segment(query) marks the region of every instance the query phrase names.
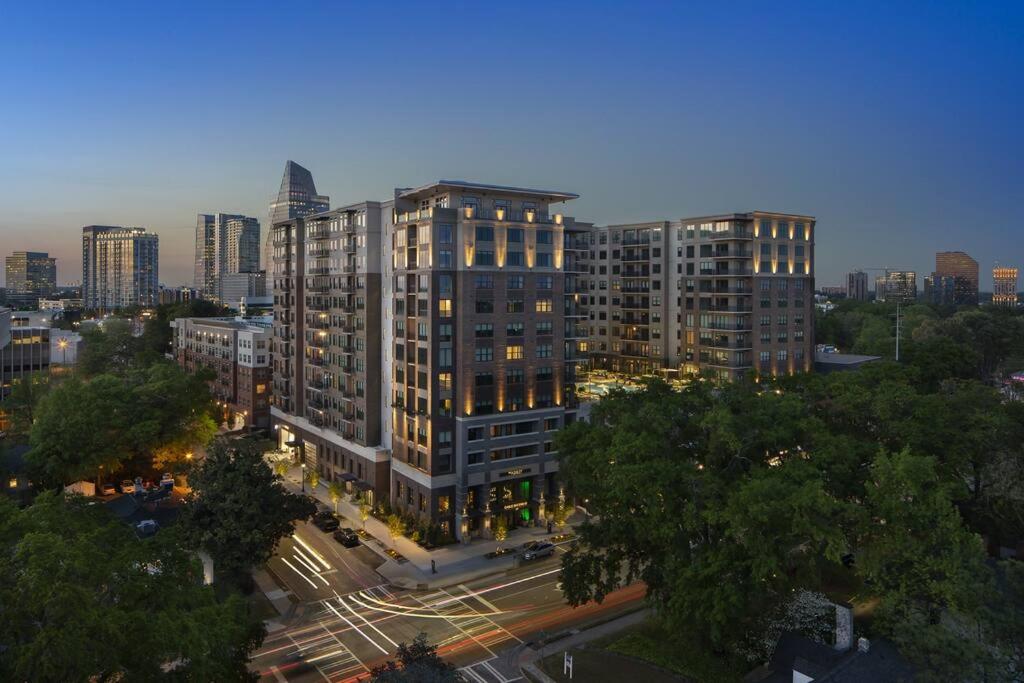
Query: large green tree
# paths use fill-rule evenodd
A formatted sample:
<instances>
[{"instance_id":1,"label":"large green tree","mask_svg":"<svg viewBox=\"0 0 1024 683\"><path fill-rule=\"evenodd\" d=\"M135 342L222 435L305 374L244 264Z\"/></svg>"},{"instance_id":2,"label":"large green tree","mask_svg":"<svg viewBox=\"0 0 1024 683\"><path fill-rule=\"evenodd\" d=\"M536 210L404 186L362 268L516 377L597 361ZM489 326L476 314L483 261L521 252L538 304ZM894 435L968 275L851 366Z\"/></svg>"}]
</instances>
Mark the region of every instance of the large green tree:
<instances>
[{"instance_id":1,"label":"large green tree","mask_svg":"<svg viewBox=\"0 0 1024 683\"><path fill-rule=\"evenodd\" d=\"M174 680L248 680L254 677L247 671L248 654L262 642L263 626L251 615L247 603L235 594L219 600L211 587L202 585L201 563L179 546L172 531L164 530L155 538L139 541L125 524L113 519L103 507L92 505L82 498L46 493L21 511L0 497L0 644L0 678L7 680L59 681Z\"/></svg>"},{"instance_id":2,"label":"large green tree","mask_svg":"<svg viewBox=\"0 0 1024 683\"><path fill-rule=\"evenodd\" d=\"M282 480L267 464L257 443L250 439L218 438L207 450L206 457L192 469L189 475L191 491L182 519L182 527L191 543L209 553L218 576L225 574L231 579L242 579L247 571L269 559L278 541L294 532L294 520L307 518L315 512L315 506L308 498L289 493L285 488Z\"/></svg>"},{"instance_id":3,"label":"large green tree","mask_svg":"<svg viewBox=\"0 0 1024 683\"><path fill-rule=\"evenodd\" d=\"M400 643L397 652L397 661L389 661L382 665L375 667L371 672L370 683L462 683L465 679L453 664L445 661L438 655L436 646L429 644L425 634L420 633L410 644Z\"/></svg>"}]
</instances>

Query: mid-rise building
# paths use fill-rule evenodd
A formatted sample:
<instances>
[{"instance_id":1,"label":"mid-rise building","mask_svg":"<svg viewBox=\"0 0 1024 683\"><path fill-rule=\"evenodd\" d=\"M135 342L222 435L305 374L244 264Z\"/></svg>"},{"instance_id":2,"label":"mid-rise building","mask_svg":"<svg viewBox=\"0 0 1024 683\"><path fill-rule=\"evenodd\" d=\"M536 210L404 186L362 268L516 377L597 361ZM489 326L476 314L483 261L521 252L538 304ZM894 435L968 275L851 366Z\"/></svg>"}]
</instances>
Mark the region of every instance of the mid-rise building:
<instances>
[{"instance_id":1,"label":"mid-rise building","mask_svg":"<svg viewBox=\"0 0 1024 683\"><path fill-rule=\"evenodd\" d=\"M173 332L173 354L179 365L192 375L202 369L212 370L216 375L209 383L212 395L223 407L225 420L232 414L235 418L235 426L243 425L266 429L270 427L271 369L271 347L272 323L270 318L179 318L171 321Z\"/></svg>"},{"instance_id":2,"label":"mid-rise building","mask_svg":"<svg viewBox=\"0 0 1024 683\"><path fill-rule=\"evenodd\" d=\"M589 235L588 311L590 360L592 367L631 375L658 374L670 377L706 373L722 380L734 380L752 371L773 375L809 371L813 362L814 217L757 211L751 212L595 228Z\"/></svg>"},{"instance_id":3,"label":"mid-rise building","mask_svg":"<svg viewBox=\"0 0 1024 683\"><path fill-rule=\"evenodd\" d=\"M936 252L933 282L946 277L952 278L953 296L951 303L955 305L977 305L979 298L979 267L977 262L963 251ZM937 287L938 291L942 291L943 287Z\"/></svg>"},{"instance_id":4,"label":"mid-rise building","mask_svg":"<svg viewBox=\"0 0 1024 683\"><path fill-rule=\"evenodd\" d=\"M46 252L17 251L6 258L5 265L6 287L6 299L9 306L36 308L39 299L49 297L56 289L56 259L48 256Z\"/></svg>"},{"instance_id":5,"label":"mid-rise building","mask_svg":"<svg viewBox=\"0 0 1024 683\"><path fill-rule=\"evenodd\" d=\"M221 276L219 284L219 302L236 310L243 299L255 299L267 296L266 277L264 270L257 272L249 272L229 273Z\"/></svg>"},{"instance_id":6,"label":"mid-rise building","mask_svg":"<svg viewBox=\"0 0 1024 683\"><path fill-rule=\"evenodd\" d=\"M255 273L259 271L259 249L260 227L258 219L239 215L218 213L214 214L201 214L197 215L195 262L195 287L206 299L223 300L222 283L228 276L243 273Z\"/></svg>"},{"instance_id":7,"label":"mid-rise building","mask_svg":"<svg viewBox=\"0 0 1024 683\"><path fill-rule=\"evenodd\" d=\"M83 227L83 267L82 298L86 309L115 310L134 305L150 307L157 305L159 292L159 251L158 236L138 227L94 226Z\"/></svg>"},{"instance_id":8,"label":"mid-rise building","mask_svg":"<svg viewBox=\"0 0 1024 683\"><path fill-rule=\"evenodd\" d=\"M0 308L0 431L6 430L6 419L3 408L5 399L9 396L13 383L29 378L33 373L50 371L51 329L32 317L19 314L12 315L11 309Z\"/></svg>"},{"instance_id":9,"label":"mid-rise building","mask_svg":"<svg viewBox=\"0 0 1024 683\"><path fill-rule=\"evenodd\" d=\"M158 299L158 304L173 304L187 302L201 297L198 291L189 287L167 287L161 286L159 290Z\"/></svg>"},{"instance_id":10,"label":"mid-rise building","mask_svg":"<svg viewBox=\"0 0 1024 683\"><path fill-rule=\"evenodd\" d=\"M917 277L915 271L886 271L884 275L877 276L875 282L875 300L880 302L901 303L914 303L917 299Z\"/></svg>"},{"instance_id":11,"label":"mid-rise building","mask_svg":"<svg viewBox=\"0 0 1024 683\"><path fill-rule=\"evenodd\" d=\"M498 514L511 526L529 523L558 498L553 434L575 415L574 370L584 348L580 283L583 226L551 211L552 205L575 198L574 194L441 180L419 188L396 190L393 201L359 203L316 215L279 222L273 226L273 288L275 305L273 417L281 444L294 447L308 466L317 468L328 480L344 480L436 525L443 532L464 540L486 532Z\"/></svg>"},{"instance_id":12,"label":"mid-rise building","mask_svg":"<svg viewBox=\"0 0 1024 683\"><path fill-rule=\"evenodd\" d=\"M293 161L288 160L285 167L278 195L270 204L268 233L266 238L263 263L265 270L270 271L273 251L273 227L276 223L295 218L301 218L329 210L329 196L318 195L311 172Z\"/></svg>"},{"instance_id":13,"label":"mid-rise building","mask_svg":"<svg viewBox=\"0 0 1024 683\"><path fill-rule=\"evenodd\" d=\"M1018 268L996 266L993 269L993 297L992 301L994 305L1008 307L1016 307L1018 302Z\"/></svg>"},{"instance_id":14,"label":"mid-rise building","mask_svg":"<svg viewBox=\"0 0 1024 683\"><path fill-rule=\"evenodd\" d=\"M859 270L847 274L847 280L846 295L848 299L859 301L866 301L869 299L868 280L868 276L866 272Z\"/></svg>"}]
</instances>

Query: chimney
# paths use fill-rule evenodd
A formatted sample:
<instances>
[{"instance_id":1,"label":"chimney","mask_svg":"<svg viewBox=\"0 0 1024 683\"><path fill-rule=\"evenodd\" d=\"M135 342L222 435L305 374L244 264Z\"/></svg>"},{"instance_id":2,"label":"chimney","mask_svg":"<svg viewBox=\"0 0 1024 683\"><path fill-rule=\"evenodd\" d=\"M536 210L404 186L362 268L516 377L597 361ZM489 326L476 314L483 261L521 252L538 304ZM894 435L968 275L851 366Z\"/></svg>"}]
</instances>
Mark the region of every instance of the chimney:
<instances>
[{"instance_id":1,"label":"chimney","mask_svg":"<svg viewBox=\"0 0 1024 683\"><path fill-rule=\"evenodd\" d=\"M835 610L836 619L834 637L834 649L841 652L845 652L851 648L853 644L853 628L852 605L844 603L835 603Z\"/></svg>"}]
</instances>

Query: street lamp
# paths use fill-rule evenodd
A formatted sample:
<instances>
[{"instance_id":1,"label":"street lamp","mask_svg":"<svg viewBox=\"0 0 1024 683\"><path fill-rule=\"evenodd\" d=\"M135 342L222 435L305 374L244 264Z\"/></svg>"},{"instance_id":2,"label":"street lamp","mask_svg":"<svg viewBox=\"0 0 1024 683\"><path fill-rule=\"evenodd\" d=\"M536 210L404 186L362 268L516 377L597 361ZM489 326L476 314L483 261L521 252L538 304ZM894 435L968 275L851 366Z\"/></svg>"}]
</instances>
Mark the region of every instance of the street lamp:
<instances>
[{"instance_id":1,"label":"street lamp","mask_svg":"<svg viewBox=\"0 0 1024 683\"><path fill-rule=\"evenodd\" d=\"M301 482L302 490L303 494L305 491L304 485L305 483L305 476L306 464L304 461L301 465Z\"/></svg>"},{"instance_id":2,"label":"street lamp","mask_svg":"<svg viewBox=\"0 0 1024 683\"><path fill-rule=\"evenodd\" d=\"M58 346L62 352L62 365L66 367L66 350L68 346L68 340L62 337L58 341Z\"/></svg>"}]
</instances>

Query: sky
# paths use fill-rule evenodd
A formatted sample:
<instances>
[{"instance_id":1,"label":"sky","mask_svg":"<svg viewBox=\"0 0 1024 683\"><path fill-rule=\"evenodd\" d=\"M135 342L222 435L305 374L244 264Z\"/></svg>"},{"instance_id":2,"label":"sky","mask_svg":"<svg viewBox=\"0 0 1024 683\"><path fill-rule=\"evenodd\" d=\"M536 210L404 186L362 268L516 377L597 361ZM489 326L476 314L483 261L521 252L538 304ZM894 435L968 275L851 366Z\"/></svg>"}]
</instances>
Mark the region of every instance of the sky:
<instances>
[{"instance_id":1,"label":"sky","mask_svg":"<svg viewBox=\"0 0 1024 683\"><path fill-rule=\"evenodd\" d=\"M837 286L854 267L933 270L935 250L965 250L979 261L986 290L994 262L1024 267L1024 234L1016 222L1024 191L1024 2L724 3L653 2L375 3L258 2L0 3L0 256L15 250L41 250L57 256L60 283L80 280L82 225L142 225L159 234L161 283L191 284L195 215L220 211L258 216L264 223L288 158L306 166L333 205L390 197L395 186L416 186L443 178L565 190L580 194L563 212L600 225L762 209L817 216L817 284Z\"/></svg>"}]
</instances>

